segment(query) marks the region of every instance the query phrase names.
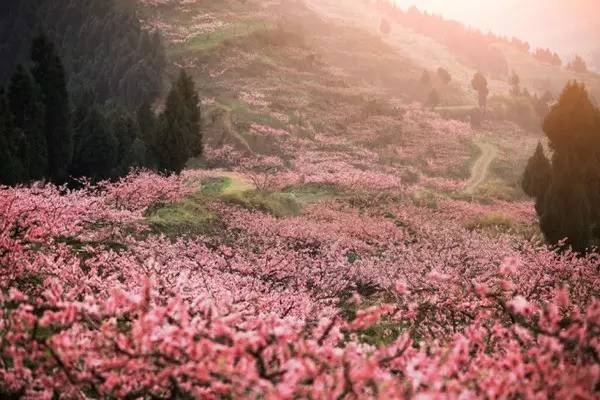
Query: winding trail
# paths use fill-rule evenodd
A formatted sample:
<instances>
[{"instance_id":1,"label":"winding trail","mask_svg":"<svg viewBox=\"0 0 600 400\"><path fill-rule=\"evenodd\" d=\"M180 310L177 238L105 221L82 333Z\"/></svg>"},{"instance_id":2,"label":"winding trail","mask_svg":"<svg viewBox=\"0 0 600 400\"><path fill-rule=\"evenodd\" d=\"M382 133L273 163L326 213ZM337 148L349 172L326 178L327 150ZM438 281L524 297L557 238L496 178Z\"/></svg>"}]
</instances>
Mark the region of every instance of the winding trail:
<instances>
[{"instance_id":1,"label":"winding trail","mask_svg":"<svg viewBox=\"0 0 600 400\"><path fill-rule=\"evenodd\" d=\"M473 165L471 171L471 176L464 190L464 194L473 194L479 185L483 183L487 177L491 163L495 160L498 154L498 149L492 144L484 142L479 139L474 143L481 149L481 155Z\"/></svg>"}]
</instances>

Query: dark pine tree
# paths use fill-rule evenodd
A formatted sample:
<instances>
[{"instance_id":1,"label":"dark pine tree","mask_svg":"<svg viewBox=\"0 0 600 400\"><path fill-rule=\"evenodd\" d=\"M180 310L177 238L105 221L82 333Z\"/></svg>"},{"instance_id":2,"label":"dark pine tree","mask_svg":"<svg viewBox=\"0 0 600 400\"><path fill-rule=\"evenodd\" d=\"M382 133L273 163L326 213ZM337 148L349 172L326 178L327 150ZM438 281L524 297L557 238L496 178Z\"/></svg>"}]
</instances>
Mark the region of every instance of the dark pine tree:
<instances>
[{"instance_id":1,"label":"dark pine tree","mask_svg":"<svg viewBox=\"0 0 600 400\"><path fill-rule=\"evenodd\" d=\"M10 81L8 92L9 107L14 119L15 126L24 133L26 144L24 149L26 153L22 161L23 166L27 169L27 178L31 180L39 180L48 176L48 167L47 144L44 125L45 117L44 105L41 101L41 96L35 83L28 72L20 64L16 69Z\"/></svg>"},{"instance_id":2,"label":"dark pine tree","mask_svg":"<svg viewBox=\"0 0 600 400\"><path fill-rule=\"evenodd\" d=\"M487 98L489 94L488 83L486 78L481 72L477 72L474 76L471 83L473 88L478 94L478 99L479 107L483 109L487 108Z\"/></svg>"},{"instance_id":3,"label":"dark pine tree","mask_svg":"<svg viewBox=\"0 0 600 400\"><path fill-rule=\"evenodd\" d=\"M185 132L185 139L187 143L190 157L196 157L202 155L203 150L202 143L201 120L201 115L199 107L199 97L197 93L193 79L182 69L175 85L175 89L179 94L184 110L185 116L182 122Z\"/></svg>"},{"instance_id":4,"label":"dark pine tree","mask_svg":"<svg viewBox=\"0 0 600 400\"><path fill-rule=\"evenodd\" d=\"M549 189L544 197L540 218L540 226L548 243L557 244L564 240L567 245L580 252L585 251L590 244L593 230L592 219L592 206L589 201L588 192L584 177L575 171L579 168L575 159L554 155L552 173Z\"/></svg>"},{"instance_id":5,"label":"dark pine tree","mask_svg":"<svg viewBox=\"0 0 600 400\"><path fill-rule=\"evenodd\" d=\"M531 197L541 200L545 197L546 192L550 183L551 175L551 165L544 152L543 146L539 143L534 154L529 160L522 179L521 185L525 193Z\"/></svg>"},{"instance_id":6,"label":"dark pine tree","mask_svg":"<svg viewBox=\"0 0 600 400\"><path fill-rule=\"evenodd\" d=\"M34 39L32 47L33 75L40 89L45 110L45 119L44 123L48 154L48 176L55 182L64 182L67 178L73 150L72 137L70 126L69 98L67 90L65 73L62 62L56 52L54 45L43 35Z\"/></svg>"},{"instance_id":7,"label":"dark pine tree","mask_svg":"<svg viewBox=\"0 0 600 400\"><path fill-rule=\"evenodd\" d=\"M600 237L600 164L600 112L592 103L584 86L575 82L567 84L557 104L553 106L544 121L543 128L549 140L553 154L549 173L545 172L548 167L537 149L529 164L523 180L523 187L527 193L535 197L541 228L548 242L556 244L565 239L565 243L578 251L583 251L596 243Z\"/></svg>"},{"instance_id":8,"label":"dark pine tree","mask_svg":"<svg viewBox=\"0 0 600 400\"><path fill-rule=\"evenodd\" d=\"M13 185L21 182L23 178L23 168L20 162L18 151L15 141L19 134L19 132L14 124L12 115L9 109L8 104L4 90L0 88L0 184L7 185Z\"/></svg>"},{"instance_id":9,"label":"dark pine tree","mask_svg":"<svg viewBox=\"0 0 600 400\"><path fill-rule=\"evenodd\" d=\"M157 135L157 119L155 114L152 110L151 104L147 101L144 101L138 109L136 115L137 124L139 129L139 137L145 145L146 154L145 161L145 165L149 167L156 167L158 164Z\"/></svg>"},{"instance_id":10,"label":"dark pine tree","mask_svg":"<svg viewBox=\"0 0 600 400\"><path fill-rule=\"evenodd\" d=\"M190 155L189 140L189 125L186 120L188 115L185 102L176 85L170 92L167 98L164 112L160 116L156 147L159 169L165 171L178 173L182 171Z\"/></svg>"},{"instance_id":11,"label":"dark pine tree","mask_svg":"<svg viewBox=\"0 0 600 400\"><path fill-rule=\"evenodd\" d=\"M118 150L117 154L118 166L118 175L126 175L131 166L128 161L129 155L131 148L139 135L139 130L136 122L127 112L123 107L117 107L109 111L108 116L108 121L110 121L110 129L118 141Z\"/></svg>"},{"instance_id":12,"label":"dark pine tree","mask_svg":"<svg viewBox=\"0 0 600 400\"><path fill-rule=\"evenodd\" d=\"M118 141L111 130L106 119L97 106L92 106L87 114L77 127L78 146L75 155L71 172L75 176L85 176L95 180L107 179L116 176L117 172L118 149L119 145Z\"/></svg>"}]
</instances>

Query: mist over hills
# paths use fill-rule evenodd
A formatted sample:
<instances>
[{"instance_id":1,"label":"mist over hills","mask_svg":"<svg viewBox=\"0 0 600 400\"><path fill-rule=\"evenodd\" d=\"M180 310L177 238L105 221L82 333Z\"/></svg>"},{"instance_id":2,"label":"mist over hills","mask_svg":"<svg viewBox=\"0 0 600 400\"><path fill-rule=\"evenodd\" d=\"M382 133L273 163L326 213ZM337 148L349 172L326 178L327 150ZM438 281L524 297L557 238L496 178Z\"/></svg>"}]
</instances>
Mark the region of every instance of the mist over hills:
<instances>
[{"instance_id":1,"label":"mist over hills","mask_svg":"<svg viewBox=\"0 0 600 400\"><path fill-rule=\"evenodd\" d=\"M510 36L516 36L531 43L533 47L547 47L552 49L568 59L575 53L579 53L587 58L596 68L600 68L600 45L597 40L600 36L600 25L596 19L598 2L594 0L555 1L533 0L525 2L517 0L491 1L485 1L485 7L481 7L481 2L474 0L456 0L451 2L440 0L395 0L396 4L403 8L415 5L420 9L439 14L448 19L454 19L484 31L492 31L499 34Z\"/></svg>"}]
</instances>

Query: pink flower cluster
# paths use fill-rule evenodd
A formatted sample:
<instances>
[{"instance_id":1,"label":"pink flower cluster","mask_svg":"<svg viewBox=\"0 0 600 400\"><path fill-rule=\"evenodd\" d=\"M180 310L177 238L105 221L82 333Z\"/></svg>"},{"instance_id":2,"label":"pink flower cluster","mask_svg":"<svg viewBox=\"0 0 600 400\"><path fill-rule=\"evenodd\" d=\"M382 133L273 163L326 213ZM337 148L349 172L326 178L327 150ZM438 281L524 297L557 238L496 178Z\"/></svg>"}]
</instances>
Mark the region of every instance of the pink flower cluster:
<instances>
[{"instance_id":1,"label":"pink flower cluster","mask_svg":"<svg viewBox=\"0 0 600 400\"><path fill-rule=\"evenodd\" d=\"M600 276L598 255L560 254L508 236L490 237L464 229L443 210L423 210L410 205L388 206L384 202L364 208L336 200L307 207L300 217L280 219L219 202L204 205L219 216L220 230L212 235L171 238L134 228L146 207L158 202L176 201L189 192L188 178L165 177L139 172L115 184L105 183L72 191L51 186L0 189L0 396L8 398L251 398L282 399L305 398L373 399L454 398L544 398L597 399L600 380Z\"/></svg>"}]
</instances>

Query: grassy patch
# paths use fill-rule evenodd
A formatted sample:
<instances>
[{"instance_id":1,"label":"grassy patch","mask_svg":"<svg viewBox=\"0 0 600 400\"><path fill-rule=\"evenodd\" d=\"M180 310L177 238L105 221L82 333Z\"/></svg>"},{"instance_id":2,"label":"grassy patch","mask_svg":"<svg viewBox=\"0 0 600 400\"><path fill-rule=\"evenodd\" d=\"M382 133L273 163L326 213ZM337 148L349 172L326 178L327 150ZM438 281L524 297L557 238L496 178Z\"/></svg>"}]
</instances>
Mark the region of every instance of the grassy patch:
<instances>
[{"instance_id":1,"label":"grassy patch","mask_svg":"<svg viewBox=\"0 0 600 400\"><path fill-rule=\"evenodd\" d=\"M177 203L162 206L148 212L146 216L147 222L154 231L171 236L194 235L206 234L212 231L217 220L217 215L213 213L206 208L206 204L211 198L201 192L190 196L185 199ZM214 186L209 189L207 190L214 190Z\"/></svg>"},{"instance_id":2,"label":"grassy patch","mask_svg":"<svg viewBox=\"0 0 600 400\"><path fill-rule=\"evenodd\" d=\"M311 183L302 185L290 187L285 190L284 192L294 196L297 201L302 204L311 204L332 199L343 195L343 190L334 184L326 184Z\"/></svg>"},{"instance_id":3,"label":"grassy patch","mask_svg":"<svg viewBox=\"0 0 600 400\"><path fill-rule=\"evenodd\" d=\"M467 228L471 230L483 230L499 232L506 232L513 231L515 226L513 220L505 214L497 212L493 212L481 215L472 221L467 224Z\"/></svg>"},{"instance_id":4,"label":"grassy patch","mask_svg":"<svg viewBox=\"0 0 600 400\"><path fill-rule=\"evenodd\" d=\"M229 203L237 205L249 210L255 210L265 212L277 217L295 216L300 214L301 208L299 204L292 195L285 193L265 193L253 190L247 191L231 193L223 196L222 199Z\"/></svg>"},{"instance_id":5,"label":"grassy patch","mask_svg":"<svg viewBox=\"0 0 600 400\"><path fill-rule=\"evenodd\" d=\"M202 183L201 193L208 196L214 196L218 195L232 187L233 183L233 179L229 177L223 176L225 177L218 177L209 179Z\"/></svg>"},{"instance_id":6,"label":"grassy patch","mask_svg":"<svg viewBox=\"0 0 600 400\"><path fill-rule=\"evenodd\" d=\"M200 34L191 38L184 43L178 46L174 46L171 51L174 55L178 55L188 53L200 52L210 50L232 39L248 36L260 30L264 30L270 28L265 21L241 21L229 24L221 30L209 33Z\"/></svg>"}]
</instances>

